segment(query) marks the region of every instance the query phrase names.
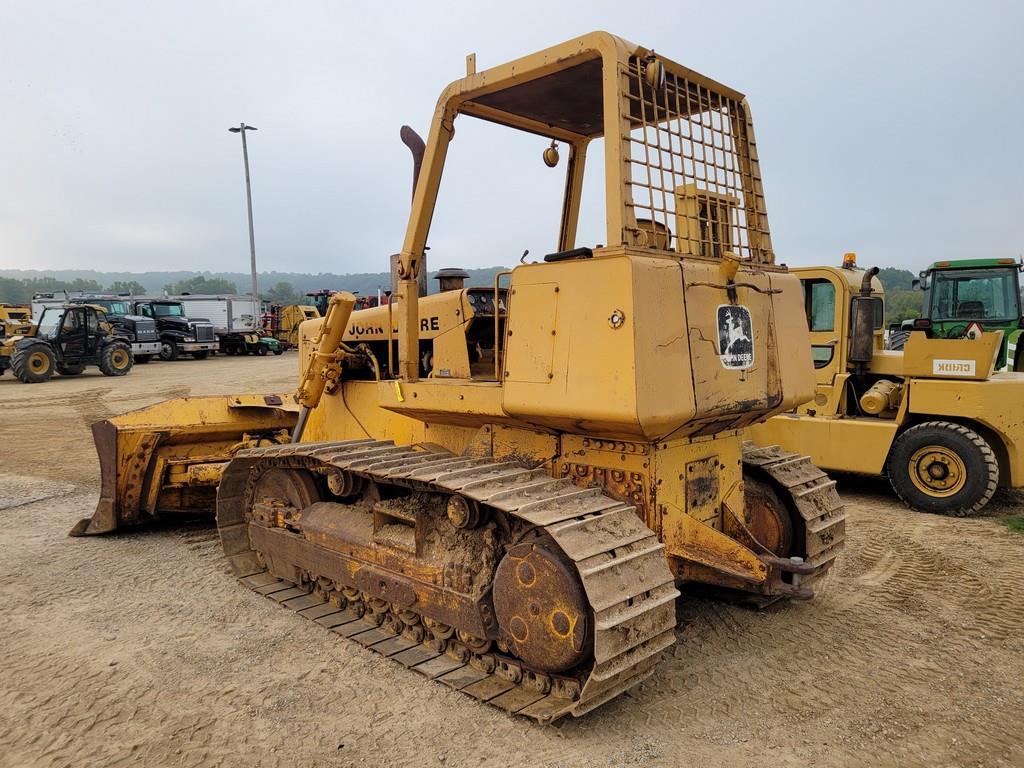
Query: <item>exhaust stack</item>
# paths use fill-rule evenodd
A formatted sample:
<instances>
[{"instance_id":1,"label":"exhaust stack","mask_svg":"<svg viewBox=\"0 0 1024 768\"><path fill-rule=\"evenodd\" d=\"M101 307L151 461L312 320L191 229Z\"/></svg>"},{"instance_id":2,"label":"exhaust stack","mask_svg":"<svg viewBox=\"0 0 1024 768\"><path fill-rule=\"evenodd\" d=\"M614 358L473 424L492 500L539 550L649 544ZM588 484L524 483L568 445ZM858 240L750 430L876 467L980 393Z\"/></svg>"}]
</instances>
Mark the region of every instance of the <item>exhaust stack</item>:
<instances>
[{"instance_id":1,"label":"exhaust stack","mask_svg":"<svg viewBox=\"0 0 1024 768\"><path fill-rule=\"evenodd\" d=\"M412 195L414 199L425 151L425 144L422 138L409 126L403 125L400 131L401 140L411 152L413 161ZM419 271L417 279L419 297L428 295L426 254L424 253L420 261ZM392 254L390 258L391 292L394 297L398 297L398 270L399 254Z\"/></svg>"}]
</instances>

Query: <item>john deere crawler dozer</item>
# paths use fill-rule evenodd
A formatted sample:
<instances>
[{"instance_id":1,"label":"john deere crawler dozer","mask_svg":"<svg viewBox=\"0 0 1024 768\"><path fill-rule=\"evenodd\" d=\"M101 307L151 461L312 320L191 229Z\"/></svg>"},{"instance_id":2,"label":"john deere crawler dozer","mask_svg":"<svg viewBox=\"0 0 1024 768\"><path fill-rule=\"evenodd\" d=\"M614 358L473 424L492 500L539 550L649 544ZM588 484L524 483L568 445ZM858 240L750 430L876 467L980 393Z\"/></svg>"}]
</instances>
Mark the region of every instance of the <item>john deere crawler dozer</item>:
<instances>
[{"instance_id":1,"label":"john deere crawler dozer","mask_svg":"<svg viewBox=\"0 0 1024 768\"><path fill-rule=\"evenodd\" d=\"M743 428L812 398L814 381L799 281L774 262L750 111L742 94L639 46L595 32L483 72L469 71L442 92L433 118L400 258L397 303L357 313L352 294L334 294L324 317L301 325L299 386L294 396L199 398L129 414L95 426L104 479L98 512L78 532L98 532L176 512L215 507L223 549L241 582L340 634L497 707L541 720L585 713L647 678L674 637L676 582L701 582L747 592L757 599L808 598L843 546L845 515L832 483L804 457L774 449L743 449ZM500 276L492 288L457 288L420 300L416 281L455 123L474 118L536 135L548 165L557 162L557 143L567 148L564 202L553 254ZM588 144L603 137L607 246L578 246L576 232ZM291 443L246 447L279 440L282 425L291 427Z\"/></svg>"}]
</instances>

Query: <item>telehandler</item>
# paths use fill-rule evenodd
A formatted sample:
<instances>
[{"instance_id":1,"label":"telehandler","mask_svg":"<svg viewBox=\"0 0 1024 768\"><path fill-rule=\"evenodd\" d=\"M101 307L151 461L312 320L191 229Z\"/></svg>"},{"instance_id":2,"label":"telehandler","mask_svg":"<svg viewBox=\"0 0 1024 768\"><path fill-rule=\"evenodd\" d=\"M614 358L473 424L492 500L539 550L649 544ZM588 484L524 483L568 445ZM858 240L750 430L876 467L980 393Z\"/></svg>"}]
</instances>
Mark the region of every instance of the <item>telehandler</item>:
<instances>
[{"instance_id":1,"label":"telehandler","mask_svg":"<svg viewBox=\"0 0 1024 768\"><path fill-rule=\"evenodd\" d=\"M544 721L590 711L647 678L674 637L677 582L700 582L743 591L764 602L786 597L808 598L843 546L845 514L833 483L804 457L775 448L744 449L744 428L813 398L813 373L799 281L774 261L750 109L742 94L640 46L598 31L479 73L471 55L466 75L442 91L430 128L399 262L397 303L356 313L353 294L334 293L324 316L300 326L300 381L294 396L240 396L175 400L94 425L103 478L97 513L74 533L97 533L171 514L213 508L225 554L242 583L336 632L503 710ZM549 168L567 151L563 205L553 253L498 277L491 288L459 288L419 299L418 276L455 123L477 119L535 136ZM606 245L579 246L576 235L588 147L604 156ZM289 444L244 447L246 442L281 440L281 426L292 429ZM383 351L363 341L372 335L385 340Z\"/></svg>"},{"instance_id":2,"label":"telehandler","mask_svg":"<svg viewBox=\"0 0 1024 768\"><path fill-rule=\"evenodd\" d=\"M1024 374L995 371L1002 346L1002 332L977 332L954 338L928 338L923 331L911 332L902 351L883 350L884 287L876 276L879 269L859 270L849 253L842 268L824 266L792 269L803 287L816 385L815 399L748 430L752 441L807 452L815 464L828 470L887 476L896 494L912 509L961 516L977 512L987 504L998 486L1024 487L1024 397Z\"/></svg>"},{"instance_id":3,"label":"telehandler","mask_svg":"<svg viewBox=\"0 0 1024 768\"><path fill-rule=\"evenodd\" d=\"M127 374L133 367L131 348L127 340L107 321L103 307L89 304L67 304L45 307L36 325L30 325L26 332L0 339L0 376L8 367L22 383L39 383L49 380L56 372L66 377L80 374L89 366L96 365L105 376L119 376Z\"/></svg>"}]
</instances>

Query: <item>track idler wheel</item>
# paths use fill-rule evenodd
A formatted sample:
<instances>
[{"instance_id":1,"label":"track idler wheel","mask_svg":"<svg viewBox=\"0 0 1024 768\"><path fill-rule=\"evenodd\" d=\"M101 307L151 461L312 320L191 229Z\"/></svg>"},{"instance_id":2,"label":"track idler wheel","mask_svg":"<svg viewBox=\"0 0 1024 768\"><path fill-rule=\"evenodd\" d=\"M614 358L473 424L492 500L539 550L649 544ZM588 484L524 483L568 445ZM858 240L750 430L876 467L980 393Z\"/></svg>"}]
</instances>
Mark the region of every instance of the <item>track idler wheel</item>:
<instances>
[{"instance_id":1,"label":"track idler wheel","mask_svg":"<svg viewBox=\"0 0 1024 768\"><path fill-rule=\"evenodd\" d=\"M530 542L517 545L509 549L496 570L492 595L502 644L529 666L547 672L562 672L579 664L589 656L591 641L589 605L575 568L559 553L543 542Z\"/></svg>"},{"instance_id":2,"label":"track idler wheel","mask_svg":"<svg viewBox=\"0 0 1024 768\"><path fill-rule=\"evenodd\" d=\"M747 520L746 525L749 531L760 544L778 557L788 557L791 553L794 535L792 522L789 510L770 485L748 476L744 478L745 492L744 496Z\"/></svg>"}]
</instances>

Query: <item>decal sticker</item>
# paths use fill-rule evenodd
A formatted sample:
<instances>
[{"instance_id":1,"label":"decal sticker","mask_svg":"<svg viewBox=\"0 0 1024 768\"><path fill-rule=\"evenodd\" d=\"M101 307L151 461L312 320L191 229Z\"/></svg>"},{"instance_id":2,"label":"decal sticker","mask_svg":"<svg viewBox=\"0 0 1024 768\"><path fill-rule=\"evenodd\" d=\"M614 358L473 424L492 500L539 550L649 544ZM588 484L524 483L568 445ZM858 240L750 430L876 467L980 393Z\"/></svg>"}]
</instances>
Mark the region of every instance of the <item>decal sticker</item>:
<instances>
[{"instance_id":1,"label":"decal sticker","mask_svg":"<svg viewBox=\"0 0 1024 768\"><path fill-rule=\"evenodd\" d=\"M958 360L936 359L933 362L933 375L946 376L953 376L974 377L976 374L976 361L972 359L970 360Z\"/></svg>"},{"instance_id":2,"label":"decal sticker","mask_svg":"<svg viewBox=\"0 0 1024 768\"><path fill-rule=\"evenodd\" d=\"M723 366L728 369L743 369L752 366L754 361L752 322L749 309L741 305L720 305L717 310L717 317L720 358Z\"/></svg>"}]
</instances>

